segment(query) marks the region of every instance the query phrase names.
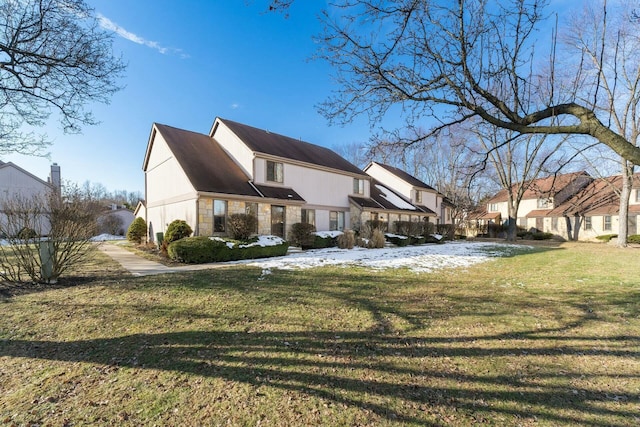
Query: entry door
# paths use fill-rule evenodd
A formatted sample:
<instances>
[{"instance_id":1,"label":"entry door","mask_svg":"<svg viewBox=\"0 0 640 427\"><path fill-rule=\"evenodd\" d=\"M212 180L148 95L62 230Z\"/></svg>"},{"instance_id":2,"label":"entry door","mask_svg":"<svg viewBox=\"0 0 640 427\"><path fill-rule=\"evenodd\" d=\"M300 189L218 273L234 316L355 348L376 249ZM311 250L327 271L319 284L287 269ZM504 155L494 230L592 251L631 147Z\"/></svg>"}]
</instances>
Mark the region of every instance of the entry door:
<instances>
[{"instance_id":1,"label":"entry door","mask_svg":"<svg viewBox=\"0 0 640 427\"><path fill-rule=\"evenodd\" d=\"M544 218L536 218L536 229L540 232L544 231Z\"/></svg>"},{"instance_id":2,"label":"entry door","mask_svg":"<svg viewBox=\"0 0 640 427\"><path fill-rule=\"evenodd\" d=\"M271 205L271 233L276 236L284 238L285 224L285 207L283 206Z\"/></svg>"}]
</instances>

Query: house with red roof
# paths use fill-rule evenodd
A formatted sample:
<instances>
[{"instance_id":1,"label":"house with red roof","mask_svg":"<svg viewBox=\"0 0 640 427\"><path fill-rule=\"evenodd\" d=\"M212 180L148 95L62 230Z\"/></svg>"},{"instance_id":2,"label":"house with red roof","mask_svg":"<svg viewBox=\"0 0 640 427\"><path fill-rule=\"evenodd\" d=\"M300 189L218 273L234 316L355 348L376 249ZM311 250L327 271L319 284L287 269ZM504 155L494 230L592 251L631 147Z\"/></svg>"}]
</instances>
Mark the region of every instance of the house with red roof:
<instances>
[{"instance_id":1,"label":"house with red roof","mask_svg":"<svg viewBox=\"0 0 640 427\"><path fill-rule=\"evenodd\" d=\"M258 220L257 234L287 237L293 224L303 222L313 224L318 231L357 229L366 221L383 212L400 218L400 214L415 215L417 220L423 221L434 213L419 208L392 189L376 182L368 175L330 149L289 137L222 118L216 118L208 135L156 123L152 125L143 164L145 176L145 215L151 239L159 232L164 232L168 224L177 218L188 222L196 235L212 236L228 234L227 219L231 214L242 213L253 214Z\"/></svg>"},{"instance_id":2,"label":"house with red roof","mask_svg":"<svg viewBox=\"0 0 640 427\"><path fill-rule=\"evenodd\" d=\"M601 235L617 233L619 216L619 196L622 186L622 180L620 175L603 178L594 178L586 172L577 172L541 178L532 181L524 193L517 214L517 226L523 229L547 232L570 240L590 240ZM487 201L484 211L477 219L501 224L508 219L507 208L507 191L503 189ZM629 235L638 234L637 224L640 213L640 178L637 174L634 178L628 217Z\"/></svg>"}]
</instances>

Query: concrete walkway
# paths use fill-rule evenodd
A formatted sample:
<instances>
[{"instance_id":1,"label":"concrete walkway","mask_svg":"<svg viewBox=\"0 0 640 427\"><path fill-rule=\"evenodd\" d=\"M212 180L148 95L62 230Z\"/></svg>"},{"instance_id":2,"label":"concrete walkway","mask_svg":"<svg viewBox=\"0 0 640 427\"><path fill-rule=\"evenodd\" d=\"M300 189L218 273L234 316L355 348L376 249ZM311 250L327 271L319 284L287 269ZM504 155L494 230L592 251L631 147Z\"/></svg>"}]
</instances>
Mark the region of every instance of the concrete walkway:
<instances>
[{"instance_id":1,"label":"concrete walkway","mask_svg":"<svg viewBox=\"0 0 640 427\"><path fill-rule=\"evenodd\" d=\"M199 264L171 267L166 266L160 263L146 259L127 250L119 246L115 243L107 242L102 242L97 248L119 263L134 276L141 276L161 274L208 269L219 267L225 264Z\"/></svg>"}]
</instances>

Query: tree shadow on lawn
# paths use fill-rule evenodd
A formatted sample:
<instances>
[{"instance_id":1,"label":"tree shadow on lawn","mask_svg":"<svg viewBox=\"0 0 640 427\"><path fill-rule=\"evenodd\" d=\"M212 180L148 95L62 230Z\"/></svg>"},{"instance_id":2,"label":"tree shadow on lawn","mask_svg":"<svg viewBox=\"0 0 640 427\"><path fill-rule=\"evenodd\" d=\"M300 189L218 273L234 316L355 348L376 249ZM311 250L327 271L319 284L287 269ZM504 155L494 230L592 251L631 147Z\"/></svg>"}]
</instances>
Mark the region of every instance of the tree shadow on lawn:
<instances>
[{"instance_id":1,"label":"tree shadow on lawn","mask_svg":"<svg viewBox=\"0 0 640 427\"><path fill-rule=\"evenodd\" d=\"M444 406L470 419L475 414L501 414L518 418L535 417L549 422L597 425L618 425L593 421L594 417L624 417L631 420L640 415L630 410L605 408L600 403L615 400L623 403L639 402L638 392L615 393L614 398L606 392L560 385L582 377L583 373L540 373L531 378L509 374L469 374L446 366L450 358L555 357L580 354L610 358L640 358L637 348L640 337L621 336L601 337L559 337L545 347L522 347L523 339L535 340L548 331L534 331L518 334L518 341L511 344L512 334L488 336L429 338L402 337L356 331L251 332L207 331L196 330L176 333L137 334L105 339L80 340L67 342L16 340L0 340L0 356L94 363L111 366L174 371L244 383L257 387L268 386L284 390L307 393L330 401L368 410L397 421L425 425L432 421L421 417L425 412L414 407ZM482 347L488 340L506 342L511 345L494 348ZM613 382L623 377L618 371L603 375ZM425 358L431 361L427 367L421 365ZM640 379L639 375L627 375L629 379ZM401 400L401 404L388 402L395 399ZM502 401L510 404L496 407ZM580 346L573 342L588 342ZM357 372L368 372L358 377Z\"/></svg>"}]
</instances>

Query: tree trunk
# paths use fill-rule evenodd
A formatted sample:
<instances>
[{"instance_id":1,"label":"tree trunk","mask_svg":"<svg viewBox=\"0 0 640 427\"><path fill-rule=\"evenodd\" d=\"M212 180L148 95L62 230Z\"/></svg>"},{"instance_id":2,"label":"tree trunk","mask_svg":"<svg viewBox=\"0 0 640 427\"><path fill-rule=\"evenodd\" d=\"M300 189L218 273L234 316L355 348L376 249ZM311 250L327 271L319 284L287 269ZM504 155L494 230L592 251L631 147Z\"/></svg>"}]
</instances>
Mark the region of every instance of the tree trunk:
<instances>
[{"instance_id":1,"label":"tree trunk","mask_svg":"<svg viewBox=\"0 0 640 427\"><path fill-rule=\"evenodd\" d=\"M517 229L516 218L518 206L511 199L508 203L508 212L507 227L506 240L510 242L515 242L517 235Z\"/></svg>"},{"instance_id":2,"label":"tree trunk","mask_svg":"<svg viewBox=\"0 0 640 427\"><path fill-rule=\"evenodd\" d=\"M620 195L620 199L618 217L618 236L616 246L620 248L627 247L628 227L628 216L629 204L631 192L633 176L633 165L629 165L627 161L623 161L622 176L622 189Z\"/></svg>"}]
</instances>

